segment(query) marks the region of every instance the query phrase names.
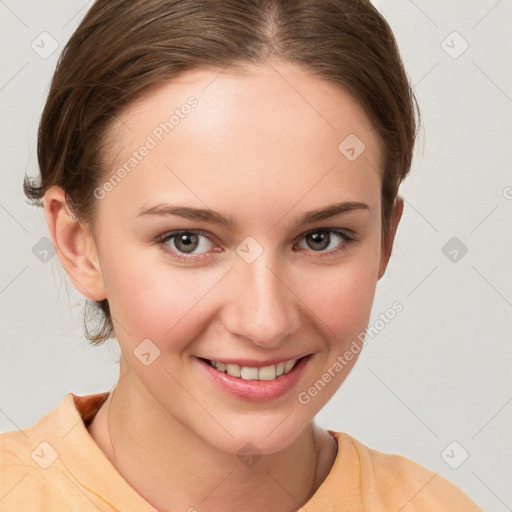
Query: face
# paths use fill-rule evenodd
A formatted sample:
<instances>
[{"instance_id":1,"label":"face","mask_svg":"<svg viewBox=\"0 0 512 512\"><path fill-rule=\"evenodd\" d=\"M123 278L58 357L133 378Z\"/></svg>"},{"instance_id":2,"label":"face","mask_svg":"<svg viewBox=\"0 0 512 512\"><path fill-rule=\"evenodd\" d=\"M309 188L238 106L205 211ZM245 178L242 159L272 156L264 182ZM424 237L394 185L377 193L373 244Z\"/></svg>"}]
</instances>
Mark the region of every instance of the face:
<instances>
[{"instance_id":1,"label":"face","mask_svg":"<svg viewBox=\"0 0 512 512\"><path fill-rule=\"evenodd\" d=\"M381 173L383 157L380 139L363 110L345 89L313 77L296 64L275 62L271 65L250 65L241 70L195 70L143 97L121 116L110 131L109 165L103 184L95 191L98 202L95 248L118 339L130 377L176 421L213 446L233 454L249 441L263 453L272 453L288 445L301 434L342 383L357 360L362 333L367 326L384 255L381 246ZM221 363L216 370L207 360Z\"/></svg>"}]
</instances>

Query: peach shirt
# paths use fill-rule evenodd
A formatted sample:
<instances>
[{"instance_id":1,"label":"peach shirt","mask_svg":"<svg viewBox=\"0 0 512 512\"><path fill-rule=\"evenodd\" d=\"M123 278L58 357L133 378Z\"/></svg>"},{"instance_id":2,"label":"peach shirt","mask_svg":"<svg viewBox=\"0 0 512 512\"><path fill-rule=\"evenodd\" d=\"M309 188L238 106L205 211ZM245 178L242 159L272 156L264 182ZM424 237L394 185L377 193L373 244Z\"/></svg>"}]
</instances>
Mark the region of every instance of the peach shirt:
<instances>
[{"instance_id":1,"label":"peach shirt","mask_svg":"<svg viewBox=\"0 0 512 512\"><path fill-rule=\"evenodd\" d=\"M0 434L0 512L35 512L40 511L65 512L157 512L118 472L90 435L86 427L109 393L105 392L84 396L68 393L57 407L28 428ZM461 490L441 476L402 456L387 454L369 448L347 434L329 431L338 443L338 452L332 469L313 497L301 508L299 512L331 512L338 511L361 512L483 512Z\"/></svg>"}]
</instances>

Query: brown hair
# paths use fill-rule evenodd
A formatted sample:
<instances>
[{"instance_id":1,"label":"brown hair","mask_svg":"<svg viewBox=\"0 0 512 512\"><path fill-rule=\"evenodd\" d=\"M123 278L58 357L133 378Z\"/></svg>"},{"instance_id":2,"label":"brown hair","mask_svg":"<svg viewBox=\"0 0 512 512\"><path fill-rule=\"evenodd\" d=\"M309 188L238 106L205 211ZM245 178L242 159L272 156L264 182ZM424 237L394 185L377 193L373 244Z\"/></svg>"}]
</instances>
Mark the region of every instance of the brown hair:
<instances>
[{"instance_id":1,"label":"brown hair","mask_svg":"<svg viewBox=\"0 0 512 512\"><path fill-rule=\"evenodd\" d=\"M368 0L96 0L66 45L59 59L38 129L38 156L41 178L39 183L25 175L23 191L33 205L42 206L42 198L49 187L56 185L64 189L68 206L76 219L92 228L97 204L93 191L102 180L106 133L115 118L144 93L188 70L204 67L235 67L239 63L263 62L270 56L301 64L320 78L340 84L352 92L370 117L381 138L385 152L385 163L382 176L382 240L387 241L391 223L392 208L401 182L409 172L419 117L419 109L401 60L395 39L388 24ZM88 301L102 321L97 334L90 334L84 316L87 339L97 345L115 335L107 299L97 301Z\"/></svg>"}]
</instances>

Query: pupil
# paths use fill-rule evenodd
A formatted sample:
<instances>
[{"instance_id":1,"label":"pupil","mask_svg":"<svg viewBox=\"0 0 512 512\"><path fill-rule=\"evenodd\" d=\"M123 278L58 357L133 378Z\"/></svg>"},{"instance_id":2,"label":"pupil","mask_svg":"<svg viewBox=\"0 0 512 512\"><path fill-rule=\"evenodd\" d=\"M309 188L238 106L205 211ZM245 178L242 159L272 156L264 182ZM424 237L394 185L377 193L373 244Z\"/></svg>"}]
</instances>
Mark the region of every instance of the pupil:
<instances>
[{"instance_id":1,"label":"pupil","mask_svg":"<svg viewBox=\"0 0 512 512\"><path fill-rule=\"evenodd\" d=\"M197 235L187 234L182 234L177 238L178 249L183 252L190 252L194 250L193 244L197 241L195 240L189 240L192 238L197 238ZM183 243L185 247L183 249L178 246Z\"/></svg>"},{"instance_id":2,"label":"pupil","mask_svg":"<svg viewBox=\"0 0 512 512\"><path fill-rule=\"evenodd\" d=\"M325 232L317 232L319 233L314 233L310 236L313 240L314 244L319 244L322 246L320 247L316 247L318 250L318 248L322 249L328 246L328 242L327 245L325 242L327 241L327 237Z\"/></svg>"}]
</instances>

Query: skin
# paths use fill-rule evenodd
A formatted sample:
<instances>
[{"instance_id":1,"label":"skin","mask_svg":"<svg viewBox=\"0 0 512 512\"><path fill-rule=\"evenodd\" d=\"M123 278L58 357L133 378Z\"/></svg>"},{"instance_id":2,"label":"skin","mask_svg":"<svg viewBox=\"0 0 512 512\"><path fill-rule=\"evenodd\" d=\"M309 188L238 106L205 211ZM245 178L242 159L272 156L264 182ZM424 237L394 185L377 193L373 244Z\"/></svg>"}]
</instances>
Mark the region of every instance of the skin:
<instances>
[{"instance_id":1,"label":"skin","mask_svg":"<svg viewBox=\"0 0 512 512\"><path fill-rule=\"evenodd\" d=\"M99 201L94 230L72 219L60 187L49 188L44 203L48 226L62 264L78 292L93 300L108 298L122 355L119 382L88 428L91 435L125 479L157 510L199 510L292 511L307 502L328 475L338 451L333 438L313 422L316 414L336 392L357 360L357 355L306 406L298 402L297 394L308 389L367 327L377 283L386 269L403 206L402 198L396 199L389 245L383 246L381 228L381 172L383 160L382 142L360 104L340 86L315 78L298 64L270 61L237 70L193 70L145 95L120 116L109 132L108 179L171 113L193 95L199 104L118 184ZM286 395L268 402L250 402L217 388L198 368L196 355L221 361L228 357L261 360L313 353L298 384ZM234 228L174 216L137 218L138 209L162 203L212 209L236 220ZM167 243L168 252L153 242L158 235L181 229L203 229L212 239L199 237L193 252L207 257L188 263L171 238ZM344 201L359 201L369 206L303 226L294 222L307 211ZM352 230L359 240L347 243L333 234L322 249L304 235L324 228ZM337 148L351 132L364 142L366 149L355 161L349 161ZM161 353L149 366L143 365L133 352L148 337ZM236 248L250 235L264 251L250 264L238 255ZM235 454L249 441L262 457L253 467L246 467Z\"/></svg>"}]
</instances>

